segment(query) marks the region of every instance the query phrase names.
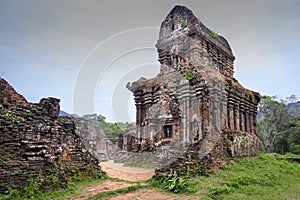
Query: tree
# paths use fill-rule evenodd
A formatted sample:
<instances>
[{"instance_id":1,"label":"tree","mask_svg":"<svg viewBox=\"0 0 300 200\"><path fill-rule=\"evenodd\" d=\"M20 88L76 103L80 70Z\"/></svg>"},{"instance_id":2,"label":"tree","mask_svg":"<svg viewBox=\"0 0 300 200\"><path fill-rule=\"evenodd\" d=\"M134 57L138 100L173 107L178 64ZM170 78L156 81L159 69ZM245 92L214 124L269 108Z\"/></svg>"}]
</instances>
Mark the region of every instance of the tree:
<instances>
[{"instance_id":1,"label":"tree","mask_svg":"<svg viewBox=\"0 0 300 200\"><path fill-rule=\"evenodd\" d=\"M281 100L277 102L276 97L263 96L261 101L259 105L258 116L258 135L260 144L262 148L265 152L273 152L282 153L291 152L296 154L300 154L300 112L299 108L300 103L294 94L289 97L287 97L285 101Z\"/></svg>"},{"instance_id":2,"label":"tree","mask_svg":"<svg viewBox=\"0 0 300 200\"><path fill-rule=\"evenodd\" d=\"M291 95L291 96L286 98L286 104L289 114L293 115L294 116L299 116L300 114L300 101L297 101L296 95Z\"/></svg>"},{"instance_id":3,"label":"tree","mask_svg":"<svg viewBox=\"0 0 300 200\"><path fill-rule=\"evenodd\" d=\"M116 140L121 133L125 130L128 124L127 122L125 123L120 122L112 123L105 121L105 117L101 115L98 116L98 121L101 132L106 135L109 139L114 140Z\"/></svg>"},{"instance_id":4,"label":"tree","mask_svg":"<svg viewBox=\"0 0 300 200\"><path fill-rule=\"evenodd\" d=\"M286 129L284 128L290 120L290 116L287 111L287 109L283 101L280 102L276 101L276 97L262 96L261 101L259 105L259 113L260 119L258 123L258 135L260 144L262 148L265 152L274 152L276 145L280 142L284 142L280 139L282 139L286 133Z\"/></svg>"},{"instance_id":5,"label":"tree","mask_svg":"<svg viewBox=\"0 0 300 200\"><path fill-rule=\"evenodd\" d=\"M113 141L117 139L119 134L123 132L126 128L128 124L127 122L125 123L120 122L114 123L107 122L105 116L104 116L100 114L99 115L95 114L88 114L83 116L83 118L87 120L91 123L94 123L94 125L99 126L102 135L103 133L105 136Z\"/></svg>"},{"instance_id":6,"label":"tree","mask_svg":"<svg viewBox=\"0 0 300 200\"><path fill-rule=\"evenodd\" d=\"M287 139L289 147L289 151L296 154L300 154L300 117L298 116L296 117L294 117L292 126L291 127L289 131L288 139Z\"/></svg>"},{"instance_id":7,"label":"tree","mask_svg":"<svg viewBox=\"0 0 300 200\"><path fill-rule=\"evenodd\" d=\"M296 95L290 95L290 97L286 97L287 104L288 103L294 103L298 100L297 99Z\"/></svg>"}]
</instances>

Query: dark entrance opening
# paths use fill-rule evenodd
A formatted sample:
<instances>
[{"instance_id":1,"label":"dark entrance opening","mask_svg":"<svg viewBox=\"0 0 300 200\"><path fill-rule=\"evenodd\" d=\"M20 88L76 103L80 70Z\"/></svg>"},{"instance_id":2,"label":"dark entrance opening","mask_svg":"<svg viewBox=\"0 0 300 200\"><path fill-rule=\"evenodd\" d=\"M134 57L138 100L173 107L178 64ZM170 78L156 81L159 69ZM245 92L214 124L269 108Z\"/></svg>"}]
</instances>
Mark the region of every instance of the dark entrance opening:
<instances>
[{"instance_id":1,"label":"dark entrance opening","mask_svg":"<svg viewBox=\"0 0 300 200\"><path fill-rule=\"evenodd\" d=\"M172 125L167 125L163 127L163 138L172 138Z\"/></svg>"}]
</instances>

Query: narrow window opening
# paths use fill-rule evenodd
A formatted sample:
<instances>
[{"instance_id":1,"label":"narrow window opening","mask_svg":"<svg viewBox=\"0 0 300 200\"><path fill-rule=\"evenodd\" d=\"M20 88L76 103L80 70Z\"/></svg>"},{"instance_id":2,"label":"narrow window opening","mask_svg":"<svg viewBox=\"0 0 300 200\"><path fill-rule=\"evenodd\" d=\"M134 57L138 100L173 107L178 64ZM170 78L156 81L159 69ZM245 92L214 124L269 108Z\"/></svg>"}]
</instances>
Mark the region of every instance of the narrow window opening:
<instances>
[{"instance_id":1,"label":"narrow window opening","mask_svg":"<svg viewBox=\"0 0 300 200\"><path fill-rule=\"evenodd\" d=\"M163 129L163 133L164 133L163 137L166 138L172 138L172 125L166 125L168 126L164 126Z\"/></svg>"}]
</instances>

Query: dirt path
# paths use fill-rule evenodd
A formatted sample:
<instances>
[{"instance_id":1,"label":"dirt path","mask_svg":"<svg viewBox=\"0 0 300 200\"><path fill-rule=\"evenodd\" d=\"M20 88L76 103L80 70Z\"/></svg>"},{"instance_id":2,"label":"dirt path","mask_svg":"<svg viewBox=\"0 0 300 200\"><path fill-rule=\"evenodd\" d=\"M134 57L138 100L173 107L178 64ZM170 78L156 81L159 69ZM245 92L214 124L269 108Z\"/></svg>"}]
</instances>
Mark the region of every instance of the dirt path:
<instances>
[{"instance_id":1,"label":"dirt path","mask_svg":"<svg viewBox=\"0 0 300 200\"><path fill-rule=\"evenodd\" d=\"M137 185L137 181L143 185L147 185L146 180L148 180L155 174L153 169L148 169L128 167L124 167L122 163L115 163L110 160L109 161L100 163L101 169L107 173L111 178L117 178L126 181L108 180L104 181L103 183L81 188L82 192L79 196L72 199L77 200L81 200L86 199L90 197L99 193L113 191L123 188L126 188L132 186ZM183 200L187 198L176 195L165 194L156 190L148 188L143 188L133 192L128 193L124 194L121 194L111 198L111 199L116 200L126 200L130 199L141 200Z\"/></svg>"},{"instance_id":2,"label":"dirt path","mask_svg":"<svg viewBox=\"0 0 300 200\"><path fill-rule=\"evenodd\" d=\"M119 195L110 199L111 200L126 200L130 199L135 200L187 200L189 199L178 195L171 195L162 193L152 189L140 189L138 191L121 195Z\"/></svg>"},{"instance_id":3,"label":"dirt path","mask_svg":"<svg viewBox=\"0 0 300 200\"><path fill-rule=\"evenodd\" d=\"M113 191L119 189L128 187L133 185L136 183L128 183L115 181L111 180L108 180L100 184L89 186L81 188L82 192L79 196L73 199L74 200L81 200L86 199L91 196L95 195L102 192Z\"/></svg>"},{"instance_id":4,"label":"dirt path","mask_svg":"<svg viewBox=\"0 0 300 200\"><path fill-rule=\"evenodd\" d=\"M130 181L136 182L149 180L154 174L155 174L154 169L145 169L141 168L125 167L124 168L123 163L114 163L114 161L110 160L109 161L100 163L101 169L107 173L110 177Z\"/></svg>"},{"instance_id":5,"label":"dirt path","mask_svg":"<svg viewBox=\"0 0 300 200\"><path fill-rule=\"evenodd\" d=\"M179 195L171 194L165 194L159 191L149 188L138 189L137 191L124 194L120 194L114 197L110 198L110 200L126 200L130 199L135 200L186 200L190 199ZM68 198L71 200L85 200L92 196L93 196L99 193L117 190L118 189L125 188L138 184L134 183L119 182L111 180L108 180L100 184L95 185L82 188L82 194L75 198Z\"/></svg>"}]
</instances>

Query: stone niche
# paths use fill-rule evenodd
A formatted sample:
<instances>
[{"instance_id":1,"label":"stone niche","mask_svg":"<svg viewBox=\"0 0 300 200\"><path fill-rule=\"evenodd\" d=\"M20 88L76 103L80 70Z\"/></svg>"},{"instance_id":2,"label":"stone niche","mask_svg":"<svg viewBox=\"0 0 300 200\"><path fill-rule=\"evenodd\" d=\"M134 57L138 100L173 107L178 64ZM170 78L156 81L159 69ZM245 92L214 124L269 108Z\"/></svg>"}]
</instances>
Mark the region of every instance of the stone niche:
<instances>
[{"instance_id":1,"label":"stone niche","mask_svg":"<svg viewBox=\"0 0 300 200\"><path fill-rule=\"evenodd\" d=\"M86 173L87 176L92 173L98 177L102 177L103 173L98 165L98 159L87 149L86 142L82 139L81 134L86 135L88 130L76 126L76 119L69 117L58 117L60 109L59 104L60 100L55 98L44 98L38 103L30 103L13 89L4 79L0 78L0 151L0 193L6 192L8 186L13 186L19 188L23 187L29 184L32 179L41 178L45 190L49 187L47 184L47 177L50 172L58 177L62 185L67 182L67 177L72 175L73 172Z\"/></svg>"},{"instance_id":2,"label":"stone niche","mask_svg":"<svg viewBox=\"0 0 300 200\"><path fill-rule=\"evenodd\" d=\"M133 92L136 108L136 134L122 134L128 138L119 139L120 142L126 141L126 145L118 144L119 147L126 147L126 149L119 149L134 152L152 152L157 155L154 160L170 161L168 166L179 166L173 163L184 162L184 158L191 157L200 160L206 159L210 166L221 166L224 162L215 162L226 156L236 157L243 156L254 156L259 152L256 123L257 107L260 100L260 93L244 88L234 77L234 68L233 64L235 59L229 44L224 37L212 31L196 18L190 9L182 6L175 6L167 16L161 25L159 36L156 46L160 65L160 72L155 78L147 79L141 78L135 82L127 84L127 88Z\"/></svg>"}]
</instances>

